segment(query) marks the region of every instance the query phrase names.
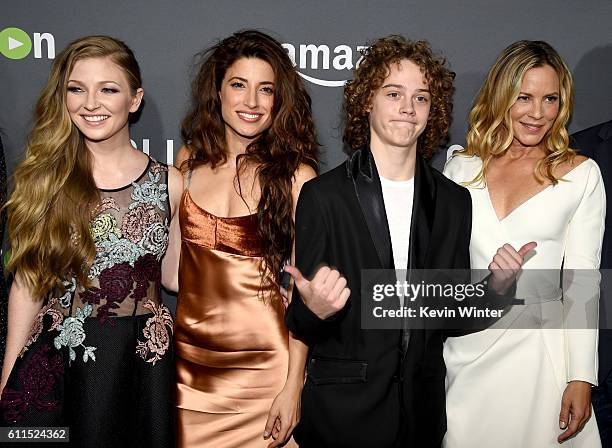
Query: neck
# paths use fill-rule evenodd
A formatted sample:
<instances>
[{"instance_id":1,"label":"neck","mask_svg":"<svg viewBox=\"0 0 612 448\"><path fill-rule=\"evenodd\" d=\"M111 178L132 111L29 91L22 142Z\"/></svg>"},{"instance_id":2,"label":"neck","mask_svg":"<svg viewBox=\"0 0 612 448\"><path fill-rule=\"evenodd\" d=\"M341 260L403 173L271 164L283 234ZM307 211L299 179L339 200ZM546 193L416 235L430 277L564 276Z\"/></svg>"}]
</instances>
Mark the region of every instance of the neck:
<instances>
[{"instance_id":1,"label":"neck","mask_svg":"<svg viewBox=\"0 0 612 448\"><path fill-rule=\"evenodd\" d=\"M397 181L403 181L408 180L414 177L416 160L416 143L411 147L399 147L377 144L377 142L372 141L370 146L376 165L379 175L387 179Z\"/></svg>"},{"instance_id":2,"label":"neck","mask_svg":"<svg viewBox=\"0 0 612 448\"><path fill-rule=\"evenodd\" d=\"M94 166L110 167L114 166L118 167L125 166L125 162L131 157L130 151L134 149L130 141L128 126L127 123L124 128L108 139L101 141L97 141L85 140L86 146L92 154Z\"/></svg>"},{"instance_id":3,"label":"neck","mask_svg":"<svg viewBox=\"0 0 612 448\"><path fill-rule=\"evenodd\" d=\"M541 145L531 146L526 146L515 140L514 140L510 146L507 150L505 154L509 159L513 160L535 158L541 158L544 152L540 146Z\"/></svg>"},{"instance_id":4,"label":"neck","mask_svg":"<svg viewBox=\"0 0 612 448\"><path fill-rule=\"evenodd\" d=\"M254 141L254 138L250 138L241 136L237 134L226 129L226 135L225 139L226 143L226 147L228 152L228 162L234 163L237 156L246 152L248 145Z\"/></svg>"}]
</instances>

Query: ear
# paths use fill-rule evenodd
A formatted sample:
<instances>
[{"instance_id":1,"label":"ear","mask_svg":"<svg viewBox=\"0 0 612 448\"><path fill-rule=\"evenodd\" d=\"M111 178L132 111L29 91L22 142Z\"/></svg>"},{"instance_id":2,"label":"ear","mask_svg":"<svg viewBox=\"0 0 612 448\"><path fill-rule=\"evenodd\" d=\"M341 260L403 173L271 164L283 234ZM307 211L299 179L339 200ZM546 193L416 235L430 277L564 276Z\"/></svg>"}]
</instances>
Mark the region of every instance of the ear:
<instances>
[{"instance_id":1,"label":"ear","mask_svg":"<svg viewBox=\"0 0 612 448\"><path fill-rule=\"evenodd\" d=\"M131 114L137 112L142 102L143 97L144 95L144 91L142 88L138 88L135 94L132 98L132 103L129 110Z\"/></svg>"},{"instance_id":2,"label":"ear","mask_svg":"<svg viewBox=\"0 0 612 448\"><path fill-rule=\"evenodd\" d=\"M375 93L373 92L371 92L368 99L368 103L365 110L368 114L371 112L373 105L374 97Z\"/></svg>"}]
</instances>

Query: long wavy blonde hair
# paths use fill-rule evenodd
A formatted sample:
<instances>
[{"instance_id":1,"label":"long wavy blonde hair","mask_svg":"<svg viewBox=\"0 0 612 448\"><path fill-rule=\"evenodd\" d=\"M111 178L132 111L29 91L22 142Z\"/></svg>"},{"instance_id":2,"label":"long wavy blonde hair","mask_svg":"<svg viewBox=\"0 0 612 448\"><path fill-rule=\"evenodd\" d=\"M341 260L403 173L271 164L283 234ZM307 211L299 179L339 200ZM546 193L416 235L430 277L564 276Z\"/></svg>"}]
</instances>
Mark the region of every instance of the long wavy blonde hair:
<instances>
[{"instance_id":1,"label":"long wavy blonde hair","mask_svg":"<svg viewBox=\"0 0 612 448\"><path fill-rule=\"evenodd\" d=\"M535 173L555 184L561 179L554 174L556 167L566 162L571 162L577 153L569 147L569 135L566 127L570 119L573 105L573 83L571 74L567 66L556 51L547 42L522 40L509 45L497 59L489 71L483 85L476 96L469 118L470 127L467 137L466 149L457 155L478 156L483 162L480 172L469 184L484 183L486 169L491 159L504 153L510 146L514 138L510 110L520 93L523 77L528 70L546 65L551 66L557 74L560 82L560 97L559 112L551 128L544 138L544 149L547 155L538 162L535 168Z\"/></svg>"},{"instance_id":2,"label":"long wavy blonde hair","mask_svg":"<svg viewBox=\"0 0 612 448\"><path fill-rule=\"evenodd\" d=\"M8 218L7 225L11 250L8 272L17 272L35 299L43 298L51 292L60 292L67 277L74 276L81 285L88 285L87 274L96 252L89 230L90 211L99 201L99 193L92 175L90 153L85 144L83 135L72 122L66 106L67 81L76 61L84 59L108 57L123 70L134 94L141 85L140 70L132 52L123 42L107 36L89 36L77 40L68 45L56 58L51 68L48 80L35 106L33 127L27 139L25 158L14 171L14 189L6 205Z\"/></svg>"}]
</instances>

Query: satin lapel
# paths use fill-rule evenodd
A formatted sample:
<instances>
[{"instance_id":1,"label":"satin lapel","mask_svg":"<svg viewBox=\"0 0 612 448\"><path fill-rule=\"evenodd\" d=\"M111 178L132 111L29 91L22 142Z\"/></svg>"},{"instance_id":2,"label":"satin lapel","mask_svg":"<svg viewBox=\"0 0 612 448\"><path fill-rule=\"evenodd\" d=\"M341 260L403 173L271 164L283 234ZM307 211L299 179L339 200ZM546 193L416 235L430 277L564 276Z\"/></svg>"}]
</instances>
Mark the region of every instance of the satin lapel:
<instances>
[{"instance_id":1,"label":"satin lapel","mask_svg":"<svg viewBox=\"0 0 612 448\"><path fill-rule=\"evenodd\" d=\"M410 269L424 269L428 267L428 252L432 235L433 224L434 220L436 199L436 186L431 171L429 167L421 156L417 153L415 170L414 195L414 200L411 225L408 267Z\"/></svg>"},{"instance_id":2,"label":"satin lapel","mask_svg":"<svg viewBox=\"0 0 612 448\"><path fill-rule=\"evenodd\" d=\"M377 252L381 266L385 269L394 269L390 236L380 181L372 155L368 148L363 148L354 152L347 163L349 174L353 180L355 191L371 237Z\"/></svg>"}]
</instances>

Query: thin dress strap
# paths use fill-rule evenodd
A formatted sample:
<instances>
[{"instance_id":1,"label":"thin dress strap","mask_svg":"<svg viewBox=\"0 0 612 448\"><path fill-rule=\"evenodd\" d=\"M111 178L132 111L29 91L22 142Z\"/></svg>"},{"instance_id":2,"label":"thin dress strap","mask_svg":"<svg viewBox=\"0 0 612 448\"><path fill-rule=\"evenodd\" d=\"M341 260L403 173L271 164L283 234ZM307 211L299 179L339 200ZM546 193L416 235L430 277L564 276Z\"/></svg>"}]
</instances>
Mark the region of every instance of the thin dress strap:
<instances>
[{"instance_id":1,"label":"thin dress strap","mask_svg":"<svg viewBox=\"0 0 612 448\"><path fill-rule=\"evenodd\" d=\"M185 180L184 183L184 188L186 191L189 187L191 182L192 173L192 170L190 169L189 169L186 174Z\"/></svg>"}]
</instances>

